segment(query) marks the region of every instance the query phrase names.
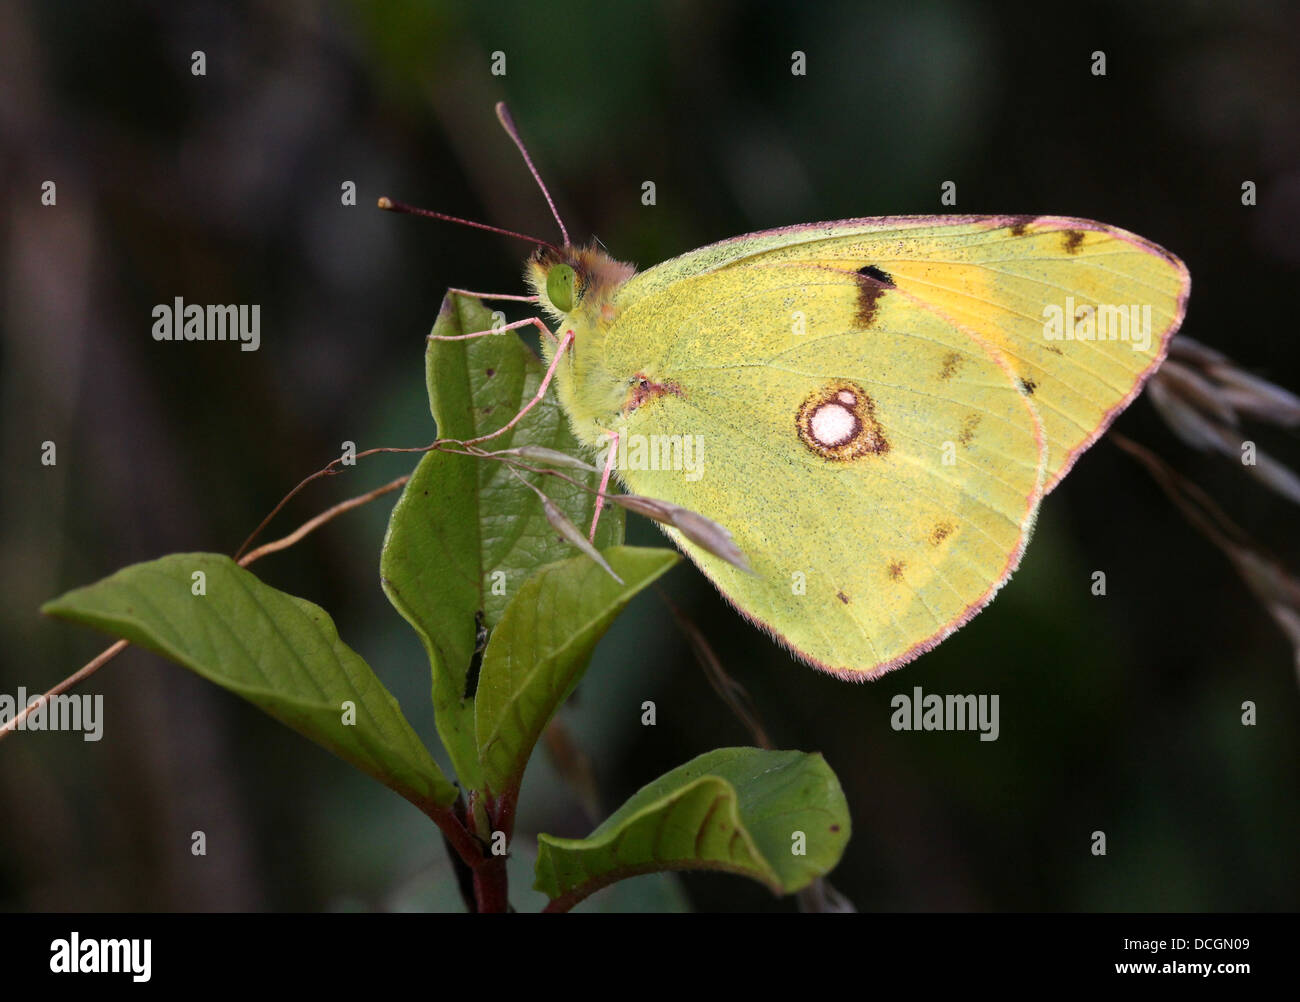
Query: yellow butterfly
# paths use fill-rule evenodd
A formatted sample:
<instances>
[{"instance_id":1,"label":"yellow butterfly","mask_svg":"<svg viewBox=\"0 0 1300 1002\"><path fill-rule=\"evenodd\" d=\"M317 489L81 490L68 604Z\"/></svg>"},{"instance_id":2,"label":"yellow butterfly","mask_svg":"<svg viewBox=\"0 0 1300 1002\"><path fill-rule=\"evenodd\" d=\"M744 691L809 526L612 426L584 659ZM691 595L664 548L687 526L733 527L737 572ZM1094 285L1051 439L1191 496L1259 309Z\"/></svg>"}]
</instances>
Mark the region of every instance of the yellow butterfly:
<instances>
[{"instance_id":1,"label":"yellow butterfly","mask_svg":"<svg viewBox=\"0 0 1300 1002\"><path fill-rule=\"evenodd\" d=\"M928 651L983 609L1015 570L1029 537L1039 502L1137 394L1160 362L1185 313L1191 278L1179 258L1143 238L1102 223L1058 216L953 216L865 218L801 225L749 234L698 249L639 273L595 247L564 245L543 245L526 264L526 279L556 329L542 344L559 399L579 439L599 451L626 489L691 509L727 527L752 570L741 570L669 528L665 530L742 614L812 665L847 679L873 678ZM503 107L498 115L533 167Z\"/></svg>"}]
</instances>

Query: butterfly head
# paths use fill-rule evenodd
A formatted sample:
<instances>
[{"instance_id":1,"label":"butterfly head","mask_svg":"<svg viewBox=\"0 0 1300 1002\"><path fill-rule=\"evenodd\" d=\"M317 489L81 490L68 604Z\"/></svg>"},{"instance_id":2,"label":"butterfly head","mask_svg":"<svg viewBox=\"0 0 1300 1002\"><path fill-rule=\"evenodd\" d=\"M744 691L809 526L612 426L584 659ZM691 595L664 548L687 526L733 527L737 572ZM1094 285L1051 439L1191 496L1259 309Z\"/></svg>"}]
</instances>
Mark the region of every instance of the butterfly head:
<instances>
[{"instance_id":1,"label":"butterfly head","mask_svg":"<svg viewBox=\"0 0 1300 1002\"><path fill-rule=\"evenodd\" d=\"M601 317L607 310L617 289L636 272L633 266L613 260L602 250L594 246L579 248L567 246L541 248L527 261L525 280L539 297L539 304L557 320L563 321L576 313L580 316Z\"/></svg>"}]
</instances>

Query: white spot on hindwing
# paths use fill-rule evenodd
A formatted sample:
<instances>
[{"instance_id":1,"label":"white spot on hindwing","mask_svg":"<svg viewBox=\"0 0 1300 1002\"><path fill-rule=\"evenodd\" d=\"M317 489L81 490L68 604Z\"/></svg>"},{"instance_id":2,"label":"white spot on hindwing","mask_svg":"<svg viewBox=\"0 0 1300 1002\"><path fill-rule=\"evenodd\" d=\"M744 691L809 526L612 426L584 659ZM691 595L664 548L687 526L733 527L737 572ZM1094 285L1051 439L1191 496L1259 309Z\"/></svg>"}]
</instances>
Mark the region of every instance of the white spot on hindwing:
<instances>
[{"instance_id":1,"label":"white spot on hindwing","mask_svg":"<svg viewBox=\"0 0 1300 1002\"><path fill-rule=\"evenodd\" d=\"M888 452L890 447L876 414L874 402L861 386L838 378L814 390L801 403L795 415L795 429L802 444L818 457L834 461L848 461L871 455L880 456Z\"/></svg>"},{"instance_id":2,"label":"white spot on hindwing","mask_svg":"<svg viewBox=\"0 0 1300 1002\"><path fill-rule=\"evenodd\" d=\"M856 419L851 411L840 403L825 403L812 414L810 424L812 435L822 445L830 447L841 445L854 435ZM841 393L841 398L847 394Z\"/></svg>"}]
</instances>

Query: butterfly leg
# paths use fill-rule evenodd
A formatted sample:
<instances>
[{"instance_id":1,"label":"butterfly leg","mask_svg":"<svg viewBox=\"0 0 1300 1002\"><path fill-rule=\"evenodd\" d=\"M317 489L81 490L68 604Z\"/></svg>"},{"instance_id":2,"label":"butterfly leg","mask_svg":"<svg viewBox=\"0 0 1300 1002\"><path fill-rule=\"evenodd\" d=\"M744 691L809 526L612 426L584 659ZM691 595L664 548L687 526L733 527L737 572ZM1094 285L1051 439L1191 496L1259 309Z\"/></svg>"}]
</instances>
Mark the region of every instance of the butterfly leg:
<instances>
[{"instance_id":1,"label":"butterfly leg","mask_svg":"<svg viewBox=\"0 0 1300 1002\"><path fill-rule=\"evenodd\" d=\"M461 441L460 445L474 445L494 438L508 431L515 425L538 403L542 400L562 357L575 338L572 330L567 330L559 344L534 397L506 424L495 431L473 439Z\"/></svg>"},{"instance_id":2,"label":"butterfly leg","mask_svg":"<svg viewBox=\"0 0 1300 1002\"><path fill-rule=\"evenodd\" d=\"M604 505L607 486L611 475L620 438L620 432L606 432L610 444L596 500L595 510L589 534L589 540L594 541L598 521Z\"/></svg>"},{"instance_id":3,"label":"butterfly leg","mask_svg":"<svg viewBox=\"0 0 1300 1002\"><path fill-rule=\"evenodd\" d=\"M485 330L457 335L428 335L427 340L455 341L472 339L485 336L499 334L509 330L516 329L532 324L538 326L543 333L554 340L554 335L539 319L534 317Z\"/></svg>"}]
</instances>

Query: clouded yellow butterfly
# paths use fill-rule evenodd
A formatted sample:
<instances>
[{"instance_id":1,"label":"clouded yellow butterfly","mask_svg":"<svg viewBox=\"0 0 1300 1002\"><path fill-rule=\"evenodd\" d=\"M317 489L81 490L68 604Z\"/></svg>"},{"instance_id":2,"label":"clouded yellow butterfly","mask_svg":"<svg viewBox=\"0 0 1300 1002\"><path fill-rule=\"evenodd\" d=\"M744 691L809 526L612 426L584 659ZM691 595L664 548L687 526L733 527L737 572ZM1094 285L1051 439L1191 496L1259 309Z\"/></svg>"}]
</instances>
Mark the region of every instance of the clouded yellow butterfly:
<instances>
[{"instance_id":1,"label":"clouded yellow butterfly","mask_svg":"<svg viewBox=\"0 0 1300 1002\"><path fill-rule=\"evenodd\" d=\"M1138 393L1183 319L1190 281L1185 265L1163 248L1114 226L1062 216L951 216L855 218L762 231L703 247L639 273L593 247L543 245L527 262L526 278L556 329L542 344L558 397L581 441L605 453L626 489L691 509L727 527L752 569L747 573L687 540L677 529L665 530L740 612L809 663L847 679L873 678L931 649L984 607L1018 566L1041 499Z\"/></svg>"}]
</instances>

